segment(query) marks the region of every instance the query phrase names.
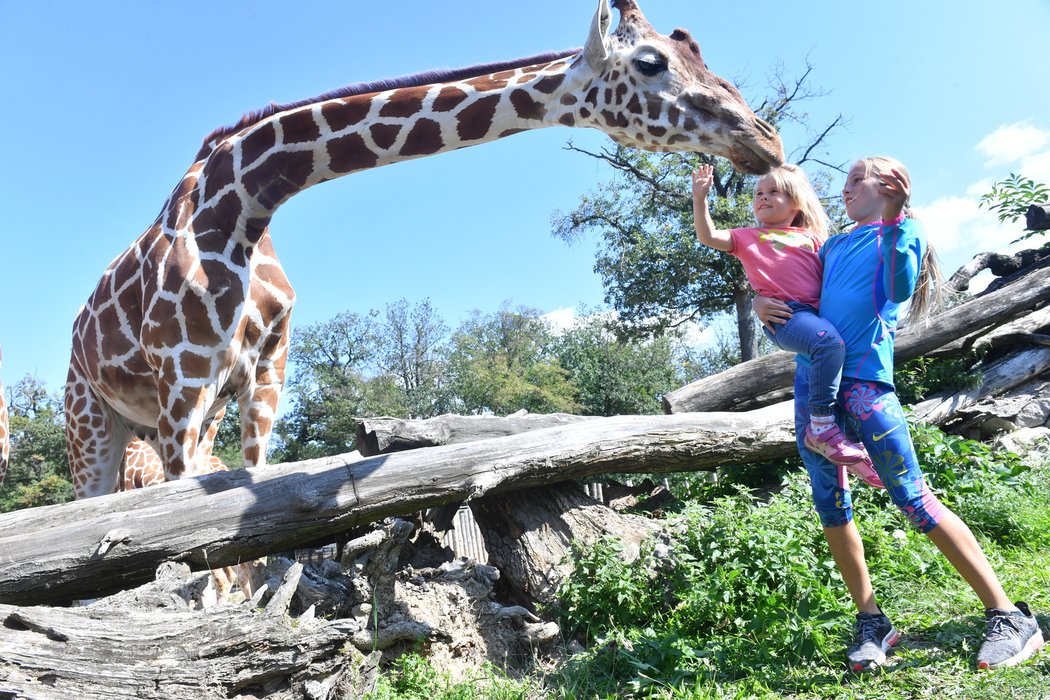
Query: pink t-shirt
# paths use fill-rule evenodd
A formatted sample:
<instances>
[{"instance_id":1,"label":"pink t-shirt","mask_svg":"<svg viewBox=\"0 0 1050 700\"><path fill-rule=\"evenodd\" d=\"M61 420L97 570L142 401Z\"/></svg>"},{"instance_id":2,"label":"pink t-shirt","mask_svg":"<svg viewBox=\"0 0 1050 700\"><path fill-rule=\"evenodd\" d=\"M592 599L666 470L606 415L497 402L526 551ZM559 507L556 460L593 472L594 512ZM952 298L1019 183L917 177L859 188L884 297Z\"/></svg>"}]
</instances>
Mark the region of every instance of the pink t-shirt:
<instances>
[{"instance_id":1,"label":"pink t-shirt","mask_svg":"<svg viewBox=\"0 0 1050 700\"><path fill-rule=\"evenodd\" d=\"M758 294L786 301L796 301L819 308L819 303L822 277L822 264L817 253L822 242L813 232L800 228L790 227L782 229L767 229L751 228L731 229L733 248L731 254L739 258L752 287Z\"/></svg>"}]
</instances>

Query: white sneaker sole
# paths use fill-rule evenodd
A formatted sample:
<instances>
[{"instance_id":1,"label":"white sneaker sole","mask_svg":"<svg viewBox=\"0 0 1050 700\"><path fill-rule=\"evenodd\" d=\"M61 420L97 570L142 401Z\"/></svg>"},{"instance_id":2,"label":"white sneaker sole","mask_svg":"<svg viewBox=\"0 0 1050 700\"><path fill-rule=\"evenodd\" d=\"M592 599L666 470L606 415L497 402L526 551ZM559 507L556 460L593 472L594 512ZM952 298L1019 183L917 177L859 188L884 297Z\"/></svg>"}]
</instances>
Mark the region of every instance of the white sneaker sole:
<instances>
[{"instance_id":1,"label":"white sneaker sole","mask_svg":"<svg viewBox=\"0 0 1050 700\"><path fill-rule=\"evenodd\" d=\"M1030 637L1028 641L1019 653L997 664L991 664L987 662L980 662L977 667L982 670L993 670L997 668L1014 666L1020 664L1028 659L1044 646L1045 642L1041 630L1037 629L1036 633Z\"/></svg>"}]
</instances>

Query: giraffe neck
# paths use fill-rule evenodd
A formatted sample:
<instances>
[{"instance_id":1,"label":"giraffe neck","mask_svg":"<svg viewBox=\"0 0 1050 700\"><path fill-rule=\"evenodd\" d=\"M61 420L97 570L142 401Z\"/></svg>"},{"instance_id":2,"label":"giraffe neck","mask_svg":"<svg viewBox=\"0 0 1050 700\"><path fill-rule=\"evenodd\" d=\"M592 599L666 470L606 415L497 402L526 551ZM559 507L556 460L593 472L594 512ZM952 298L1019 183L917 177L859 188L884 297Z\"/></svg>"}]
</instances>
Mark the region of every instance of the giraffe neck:
<instances>
[{"instance_id":1,"label":"giraffe neck","mask_svg":"<svg viewBox=\"0 0 1050 700\"><path fill-rule=\"evenodd\" d=\"M198 208L191 225L196 234L217 230L243 231L249 242L257 241L277 208L295 194L322 182L372 168L489 142L518 132L557 125L576 126L595 114L582 101L596 102L595 95L581 101L573 95L583 94L585 77L575 71L576 63L572 55L482 75L338 98L322 99L280 110L218 141L191 170L188 176L195 174ZM169 211L169 221L188 220ZM185 200L177 189L171 203Z\"/></svg>"}]
</instances>

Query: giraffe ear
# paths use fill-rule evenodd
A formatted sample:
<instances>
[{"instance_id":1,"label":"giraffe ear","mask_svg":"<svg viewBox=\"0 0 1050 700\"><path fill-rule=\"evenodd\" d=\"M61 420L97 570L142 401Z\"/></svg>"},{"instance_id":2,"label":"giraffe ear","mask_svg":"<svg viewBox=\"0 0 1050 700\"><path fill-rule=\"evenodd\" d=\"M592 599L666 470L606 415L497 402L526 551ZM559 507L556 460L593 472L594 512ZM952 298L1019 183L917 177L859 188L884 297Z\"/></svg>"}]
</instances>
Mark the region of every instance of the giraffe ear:
<instances>
[{"instance_id":1,"label":"giraffe ear","mask_svg":"<svg viewBox=\"0 0 1050 700\"><path fill-rule=\"evenodd\" d=\"M590 31L584 50L584 57L589 67L596 73L603 72L610 58L609 41L606 35L611 23L611 11L608 0L599 0L598 7L592 21Z\"/></svg>"}]
</instances>

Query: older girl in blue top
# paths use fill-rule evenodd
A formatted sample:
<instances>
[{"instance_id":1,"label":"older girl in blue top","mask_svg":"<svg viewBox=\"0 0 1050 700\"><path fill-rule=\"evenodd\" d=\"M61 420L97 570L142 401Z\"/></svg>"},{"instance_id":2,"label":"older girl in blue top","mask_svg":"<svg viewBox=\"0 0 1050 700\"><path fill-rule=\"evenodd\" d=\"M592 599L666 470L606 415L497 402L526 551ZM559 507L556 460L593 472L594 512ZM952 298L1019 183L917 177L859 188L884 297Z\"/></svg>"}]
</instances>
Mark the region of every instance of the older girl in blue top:
<instances>
[{"instance_id":1,"label":"older girl in blue top","mask_svg":"<svg viewBox=\"0 0 1050 700\"><path fill-rule=\"evenodd\" d=\"M923 229L906 208L910 195L910 178L904 166L891 158L865 158L852 166L842 191L848 216L858 224L851 231L830 237L820 251L824 266L820 314L837 328L847 347L839 396L854 430L860 435L892 500L916 528L925 533L969 584L985 606L988 622L985 639L977 658L981 669L1016 664L1032 655L1044 642L1038 624L1025 603L1011 603L970 529L931 493L925 482L893 384L893 349L900 305L911 299L910 315L921 313L936 287L938 275ZM801 440L797 445L810 476L814 501L830 549L858 611L854 642L847 655L853 670L871 669L885 662L885 653L900 637L878 605L867 568L862 541L853 520L851 496L843 468L810 451ZM795 382L796 425L803 428L808 420L808 375L801 356ZM754 306L764 324L781 323L792 314L787 305L763 297Z\"/></svg>"}]
</instances>

